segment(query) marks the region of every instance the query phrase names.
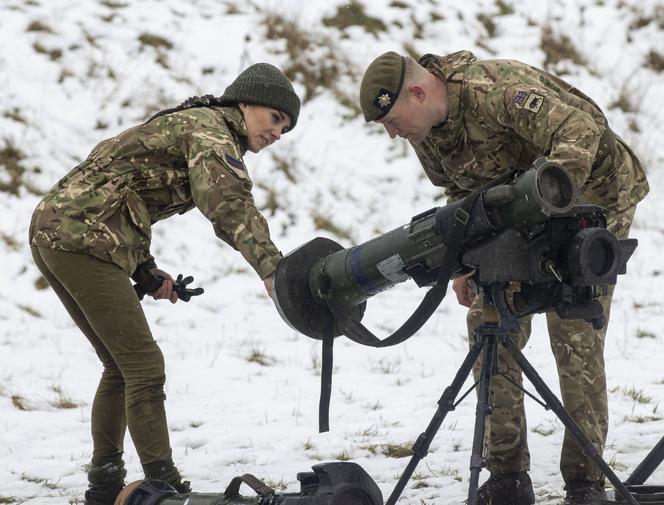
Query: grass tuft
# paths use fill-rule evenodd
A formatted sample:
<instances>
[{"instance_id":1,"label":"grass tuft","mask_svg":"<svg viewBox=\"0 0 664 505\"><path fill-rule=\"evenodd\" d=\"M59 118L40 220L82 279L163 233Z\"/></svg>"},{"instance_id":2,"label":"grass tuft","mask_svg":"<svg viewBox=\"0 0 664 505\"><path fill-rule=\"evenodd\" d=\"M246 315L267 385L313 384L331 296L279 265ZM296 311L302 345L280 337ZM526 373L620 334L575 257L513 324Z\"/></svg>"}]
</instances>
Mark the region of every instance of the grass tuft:
<instances>
[{"instance_id":1,"label":"grass tuft","mask_svg":"<svg viewBox=\"0 0 664 505\"><path fill-rule=\"evenodd\" d=\"M317 230L323 230L328 232L336 237L352 242L354 241L350 231L337 225L328 217L323 215L317 211L315 211L312 216L314 225Z\"/></svg>"},{"instance_id":2,"label":"grass tuft","mask_svg":"<svg viewBox=\"0 0 664 505\"><path fill-rule=\"evenodd\" d=\"M29 32L53 33L52 29L47 25L41 22L42 21L35 21L37 20L33 21L27 26L26 31Z\"/></svg>"},{"instance_id":3,"label":"grass tuft","mask_svg":"<svg viewBox=\"0 0 664 505\"><path fill-rule=\"evenodd\" d=\"M287 62L283 70L287 77L292 81L301 84L304 88L303 102L306 103L324 91L330 91L349 112L351 118L356 117L360 112L356 104L355 95L342 85L344 77L354 79L357 74L348 58L343 56L343 52L338 49L335 41L331 38L305 29L296 22L277 13L267 13L262 23L266 31L265 37L269 40L285 42L285 51L288 55ZM311 56L316 53L316 57Z\"/></svg>"},{"instance_id":4,"label":"grass tuft","mask_svg":"<svg viewBox=\"0 0 664 505\"><path fill-rule=\"evenodd\" d=\"M497 33L497 26L493 20L493 16L483 13L477 15L478 21L483 25L489 38L493 38Z\"/></svg>"},{"instance_id":5,"label":"grass tuft","mask_svg":"<svg viewBox=\"0 0 664 505\"><path fill-rule=\"evenodd\" d=\"M259 349L254 348L246 358L246 361L252 363L256 363L262 366L269 366L273 365L276 361L275 359L267 355Z\"/></svg>"},{"instance_id":6,"label":"grass tuft","mask_svg":"<svg viewBox=\"0 0 664 505\"><path fill-rule=\"evenodd\" d=\"M63 53L62 49L57 48L49 49L44 46L39 42L35 42L33 45L33 49L38 53L47 55L52 61L56 61L61 58Z\"/></svg>"},{"instance_id":7,"label":"grass tuft","mask_svg":"<svg viewBox=\"0 0 664 505\"><path fill-rule=\"evenodd\" d=\"M173 44L168 40L160 36L154 34L146 33L142 33L138 38L140 42L142 47L152 47L158 50L164 49L169 50L173 47Z\"/></svg>"},{"instance_id":8,"label":"grass tuft","mask_svg":"<svg viewBox=\"0 0 664 505\"><path fill-rule=\"evenodd\" d=\"M324 26L337 28L342 31L352 26L359 26L369 33L377 37L378 34L387 30L385 23L380 19L367 14L363 4L355 0L352 0L348 3L338 6L335 15L323 18L322 22Z\"/></svg>"},{"instance_id":9,"label":"grass tuft","mask_svg":"<svg viewBox=\"0 0 664 505\"><path fill-rule=\"evenodd\" d=\"M496 0L496 5L498 8L498 15L510 15L514 13L514 7L509 3L503 0Z\"/></svg>"},{"instance_id":10,"label":"grass tuft","mask_svg":"<svg viewBox=\"0 0 664 505\"><path fill-rule=\"evenodd\" d=\"M619 93L621 94L608 106L611 108L617 108L627 113L636 112L636 107L630 94L624 89Z\"/></svg>"},{"instance_id":11,"label":"grass tuft","mask_svg":"<svg viewBox=\"0 0 664 505\"><path fill-rule=\"evenodd\" d=\"M646 66L659 73L664 72L664 54L661 53L654 49L652 49L648 54L646 64Z\"/></svg>"},{"instance_id":12,"label":"grass tuft","mask_svg":"<svg viewBox=\"0 0 664 505\"><path fill-rule=\"evenodd\" d=\"M30 315L36 318L43 318L43 316L40 312L33 308L27 305L20 304L16 306L19 308Z\"/></svg>"},{"instance_id":13,"label":"grass tuft","mask_svg":"<svg viewBox=\"0 0 664 505\"><path fill-rule=\"evenodd\" d=\"M77 408L85 403L74 401L61 387L57 386L53 386L51 389L58 395L56 399L48 403L53 407L59 409L70 409Z\"/></svg>"},{"instance_id":14,"label":"grass tuft","mask_svg":"<svg viewBox=\"0 0 664 505\"><path fill-rule=\"evenodd\" d=\"M351 457L346 449L342 449L344 450L342 452L338 454L333 456L333 460L334 459L338 461L348 461L352 458Z\"/></svg>"},{"instance_id":15,"label":"grass tuft","mask_svg":"<svg viewBox=\"0 0 664 505\"><path fill-rule=\"evenodd\" d=\"M30 404L28 400L22 396L14 393L11 397L12 404L19 410L24 411L29 411L36 410L34 406Z\"/></svg>"},{"instance_id":16,"label":"grass tuft","mask_svg":"<svg viewBox=\"0 0 664 505\"><path fill-rule=\"evenodd\" d=\"M634 386L626 387L622 386L614 388L609 392L613 393L618 392L637 403L644 404L648 404L653 402L653 398L649 396L644 393L643 389L638 389Z\"/></svg>"},{"instance_id":17,"label":"grass tuft","mask_svg":"<svg viewBox=\"0 0 664 505\"><path fill-rule=\"evenodd\" d=\"M567 60L580 65L586 66L587 62L568 36L563 34L559 35L555 34L550 26L545 26L542 32L541 47L545 55L544 68L550 69L561 61Z\"/></svg>"}]
</instances>

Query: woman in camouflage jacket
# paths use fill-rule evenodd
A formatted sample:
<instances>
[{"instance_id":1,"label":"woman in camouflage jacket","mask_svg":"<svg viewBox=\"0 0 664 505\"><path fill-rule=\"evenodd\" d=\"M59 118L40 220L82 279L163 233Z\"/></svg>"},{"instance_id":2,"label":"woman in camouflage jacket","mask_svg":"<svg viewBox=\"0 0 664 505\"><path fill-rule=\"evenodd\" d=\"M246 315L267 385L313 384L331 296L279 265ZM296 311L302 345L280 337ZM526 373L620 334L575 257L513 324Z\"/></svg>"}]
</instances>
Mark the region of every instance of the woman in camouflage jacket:
<instances>
[{"instance_id":1,"label":"woman in camouflage jacket","mask_svg":"<svg viewBox=\"0 0 664 505\"><path fill-rule=\"evenodd\" d=\"M246 68L220 97L195 97L174 108L162 111L144 123L98 144L84 161L59 181L36 207L30 228L30 242L35 262L71 316L93 346L104 368L92 407L91 424L93 447L85 504L112 504L124 485L123 440L127 427L138 453L146 478L166 481L182 493L190 490L173 463L164 408L164 358L153 338L129 276L137 280L163 278L161 286L148 293L156 299L178 300L172 276L158 269L150 252L151 224L196 207L212 222L216 235L240 252L264 282L267 291L271 294L273 273L281 256L271 239L266 221L256 207L251 192L252 184L242 158L246 151L259 152L295 126L301 104L286 76L274 66L263 63Z\"/></svg>"}]
</instances>

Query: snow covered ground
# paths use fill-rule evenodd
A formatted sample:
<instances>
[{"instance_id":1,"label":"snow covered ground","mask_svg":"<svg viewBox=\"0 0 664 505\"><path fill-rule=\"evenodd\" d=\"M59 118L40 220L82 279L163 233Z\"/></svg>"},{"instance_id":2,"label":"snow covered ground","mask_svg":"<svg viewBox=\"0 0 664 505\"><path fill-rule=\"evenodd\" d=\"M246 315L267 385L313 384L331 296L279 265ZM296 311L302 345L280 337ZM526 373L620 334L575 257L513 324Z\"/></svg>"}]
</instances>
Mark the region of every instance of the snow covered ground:
<instances>
[{"instance_id":1,"label":"snow covered ground","mask_svg":"<svg viewBox=\"0 0 664 505\"><path fill-rule=\"evenodd\" d=\"M0 258L0 503L82 503L90 452L90 406L101 369L92 349L68 318L54 294L41 285L26 243L28 221L39 196L99 141L192 94L219 93L247 65L264 60L285 68L301 62L295 89L307 99L297 128L264 154L246 156L258 203L264 210L278 245L287 252L315 236L327 236L349 246L405 223L417 213L442 203L439 192L424 179L415 156L404 141L392 141L376 126L366 126L353 106L364 67L383 50L444 53L466 48L481 57L515 58L556 71L596 99L604 107L614 129L633 145L647 166L652 194L639 206L632 232L640 245L616 291L606 349L611 421L605 456L620 477L626 477L664 434L664 378L660 348L664 342L662 289L664 233L662 215L664 140L664 7L660 0L457 1L363 0L364 12L375 23L361 22L356 5L335 1L210 0L2 0L0 12ZM297 490L296 474L321 461L351 460L362 464L387 497L408 460L400 456L424 430L467 349L463 309L450 296L418 335L401 346L376 351L337 338L330 433L317 434L320 345L283 324L255 275L233 251L215 238L210 225L196 210L155 225L153 251L164 270L192 274L207 293L188 304L144 301L146 313L167 363L167 410L175 461L196 491L222 491L233 476L250 471L282 489ZM471 397L450 414L405 492L402 504L461 503L466 496L474 403ZM552 414L527 401L533 479L539 503L557 504L563 492L557 462L564 429ZM400 325L425 293L408 282L370 300L365 324L384 336ZM555 368L541 315L525 353L556 392ZM139 461L127 436L128 481L142 478ZM334 22L351 13L351 26L340 28ZM650 481L664 484L664 467ZM553 49L558 47L567 57L557 62Z\"/></svg>"}]
</instances>

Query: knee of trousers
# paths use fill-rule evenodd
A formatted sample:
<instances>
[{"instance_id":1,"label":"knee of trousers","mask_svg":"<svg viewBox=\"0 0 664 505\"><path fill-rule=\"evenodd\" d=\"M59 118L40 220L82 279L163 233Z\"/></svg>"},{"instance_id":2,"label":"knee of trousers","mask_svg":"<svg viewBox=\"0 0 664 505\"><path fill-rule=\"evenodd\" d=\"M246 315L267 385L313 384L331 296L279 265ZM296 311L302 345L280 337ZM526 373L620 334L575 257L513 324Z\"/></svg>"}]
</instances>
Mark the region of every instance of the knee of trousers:
<instances>
[{"instance_id":1,"label":"knee of trousers","mask_svg":"<svg viewBox=\"0 0 664 505\"><path fill-rule=\"evenodd\" d=\"M125 392L127 405L143 401L163 400L165 397L164 393L165 375L165 365L163 355L155 342L153 349L137 360L128 365L121 367L125 385Z\"/></svg>"}]
</instances>

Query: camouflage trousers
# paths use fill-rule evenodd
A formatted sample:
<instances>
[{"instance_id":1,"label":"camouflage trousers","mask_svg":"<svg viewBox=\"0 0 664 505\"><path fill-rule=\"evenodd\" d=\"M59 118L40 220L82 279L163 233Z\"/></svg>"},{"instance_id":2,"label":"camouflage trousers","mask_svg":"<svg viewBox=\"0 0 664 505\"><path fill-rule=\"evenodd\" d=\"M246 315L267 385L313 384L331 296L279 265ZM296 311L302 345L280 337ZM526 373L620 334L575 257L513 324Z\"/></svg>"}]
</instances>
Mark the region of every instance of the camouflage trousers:
<instances>
[{"instance_id":1,"label":"camouflage trousers","mask_svg":"<svg viewBox=\"0 0 664 505\"><path fill-rule=\"evenodd\" d=\"M126 273L114 264L104 262L90 256L41 247L32 246L32 254L36 264L74 321L94 348L104 368L92 405L91 426L93 445L93 461L117 457L122 454L125 433L128 428L142 464L172 460L164 403L165 366L162 352L153 338L139 301Z\"/></svg>"},{"instance_id":2,"label":"camouflage trousers","mask_svg":"<svg viewBox=\"0 0 664 505\"><path fill-rule=\"evenodd\" d=\"M605 444L608 428L608 408L603 350L613 291L612 286L608 294L600 299L607 322L601 330L594 330L590 324L582 320L562 320L553 312L546 314L550 344L556 361L563 404L601 454ZM493 474L530 470L530 457L527 442L527 431L522 392L499 374L491 378L490 398L493 408L487 422L486 443L489 471ZM566 430L561 454L560 469L565 482L601 480L602 476L600 469L589 459L571 435ZM625 211L608 217L607 228L619 238L627 238L634 215L635 206ZM522 385L521 369L500 345L498 351L498 372L506 374L515 384ZM482 297L478 296L474 301L467 315L467 321L470 343L474 341L473 330L482 323ZM531 316L520 319L520 332L510 335L515 344L523 350L529 338L531 330ZM474 369L475 378L479 377L481 365L480 359Z\"/></svg>"}]
</instances>

